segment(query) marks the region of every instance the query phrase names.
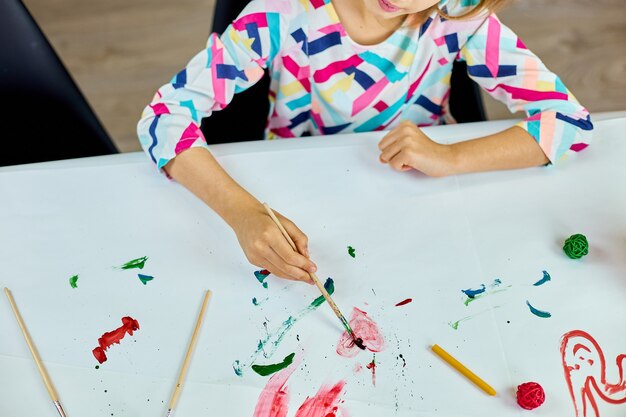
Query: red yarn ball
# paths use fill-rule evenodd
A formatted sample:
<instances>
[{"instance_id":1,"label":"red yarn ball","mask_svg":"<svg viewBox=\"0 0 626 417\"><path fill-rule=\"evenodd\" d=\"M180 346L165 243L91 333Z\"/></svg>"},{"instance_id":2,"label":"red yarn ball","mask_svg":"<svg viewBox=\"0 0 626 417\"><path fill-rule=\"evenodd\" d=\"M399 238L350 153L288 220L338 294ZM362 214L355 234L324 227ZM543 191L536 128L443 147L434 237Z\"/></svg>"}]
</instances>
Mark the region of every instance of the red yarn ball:
<instances>
[{"instance_id":1,"label":"red yarn ball","mask_svg":"<svg viewBox=\"0 0 626 417\"><path fill-rule=\"evenodd\" d=\"M517 402L521 407L525 409L530 410L534 409L540 406L545 400L545 393L542 387L538 383L534 382L527 382L522 384L517 387Z\"/></svg>"}]
</instances>

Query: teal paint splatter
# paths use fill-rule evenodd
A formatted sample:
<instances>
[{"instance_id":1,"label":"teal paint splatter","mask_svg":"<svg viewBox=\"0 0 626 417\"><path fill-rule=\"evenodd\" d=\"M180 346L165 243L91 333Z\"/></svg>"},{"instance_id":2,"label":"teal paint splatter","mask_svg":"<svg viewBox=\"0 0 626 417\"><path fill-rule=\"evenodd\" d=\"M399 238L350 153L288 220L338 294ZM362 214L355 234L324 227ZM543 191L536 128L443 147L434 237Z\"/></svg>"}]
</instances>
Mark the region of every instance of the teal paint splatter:
<instances>
[{"instance_id":1,"label":"teal paint splatter","mask_svg":"<svg viewBox=\"0 0 626 417\"><path fill-rule=\"evenodd\" d=\"M481 284L481 288L473 290L474 289L460 290L465 294L466 294L468 298L472 299L476 297L476 296L485 292L486 290L486 288L484 284Z\"/></svg>"},{"instance_id":2,"label":"teal paint splatter","mask_svg":"<svg viewBox=\"0 0 626 417\"><path fill-rule=\"evenodd\" d=\"M69 278L69 282L72 288L77 288L77 281L79 277L78 275L75 275Z\"/></svg>"},{"instance_id":3,"label":"teal paint splatter","mask_svg":"<svg viewBox=\"0 0 626 417\"><path fill-rule=\"evenodd\" d=\"M243 375L243 372L239 360L235 360L235 361L233 364L233 368L236 375L241 376Z\"/></svg>"},{"instance_id":4,"label":"teal paint splatter","mask_svg":"<svg viewBox=\"0 0 626 417\"><path fill-rule=\"evenodd\" d=\"M142 274L138 274L138 278L140 279L143 284L143 285L147 285L147 282L152 280L155 278L152 276Z\"/></svg>"},{"instance_id":5,"label":"teal paint splatter","mask_svg":"<svg viewBox=\"0 0 626 417\"><path fill-rule=\"evenodd\" d=\"M512 285L502 288L485 292L486 288L484 284L481 284L481 288L474 290L469 289L467 290L460 290L467 295L467 299L464 301L464 305L467 306L472 302L485 297L488 295L497 293L502 292L512 287ZM488 286L492 289L499 287L502 283L501 279L496 278L493 283ZM470 291L469 295L467 291Z\"/></svg>"},{"instance_id":6,"label":"teal paint splatter","mask_svg":"<svg viewBox=\"0 0 626 417\"><path fill-rule=\"evenodd\" d=\"M293 327L297 322L319 307L325 300L322 295L311 302L307 307L296 314L290 316L282 322L281 326L272 333L268 332L264 339L258 341L257 348L251 356L249 363L254 363L260 353L267 359L271 358L286 335ZM334 281L329 277L323 285L331 296L335 290ZM236 365L234 364L235 373L239 376L243 376L243 369L245 365L241 364L239 361L235 361ZM237 373L238 368L242 374Z\"/></svg>"},{"instance_id":7,"label":"teal paint splatter","mask_svg":"<svg viewBox=\"0 0 626 417\"><path fill-rule=\"evenodd\" d=\"M264 280L270 275L269 271L264 269L264 270L255 271L254 274L257 280L261 283L263 287L267 289L268 287L268 283Z\"/></svg>"},{"instance_id":8,"label":"teal paint splatter","mask_svg":"<svg viewBox=\"0 0 626 417\"><path fill-rule=\"evenodd\" d=\"M259 305L256 297L253 297L252 302L253 304L257 306Z\"/></svg>"},{"instance_id":9,"label":"teal paint splatter","mask_svg":"<svg viewBox=\"0 0 626 417\"><path fill-rule=\"evenodd\" d=\"M348 254L353 258L355 258L355 250L352 246L348 246Z\"/></svg>"},{"instance_id":10,"label":"teal paint splatter","mask_svg":"<svg viewBox=\"0 0 626 417\"><path fill-rule=\"evenodd\" d=\"M542 279L541 279L533 284L535 286L539 286L551 280L551 278L550 274L546 271L544 269Z\"/></svg>"},{"instance_id":11,"label":"teal paint splatter","mask_svg":"<svg viewBox=\"0 0 626 417\"><path fill-rule=\"evenodd\" d=\"M279 371L289 366L293 361L295 354L296 353L292 353L285 357L282 362L276 364L264 365L258 365L255 364L250 367L257 373L262 376L267 376Z\"/></svg>"},{"instance_id":12,"label":"teal paint splatter","mask_svg":"<svg viewBox=\"0 0 626 417\"><path fill-rule=\"evenodd\" d=\"M547 318L551 317L551 313L544 311L539 310L535 308L530 304L528 300L526 302L531 312L532 313L537 316L543 318Z\"/></svg>"},{"instance_id":13,"label":"teal paint splatter","mask_svg":"<svg viewBox=\"0 0 626 417\"><path fill-rule=\"evenodd\" d=\"M120 267L119 268L124 270L137 268L139 269L143 269L148 258L149 257L145 256L140 258L134 259L126 263Z\"/></svg>"}]
</instances>

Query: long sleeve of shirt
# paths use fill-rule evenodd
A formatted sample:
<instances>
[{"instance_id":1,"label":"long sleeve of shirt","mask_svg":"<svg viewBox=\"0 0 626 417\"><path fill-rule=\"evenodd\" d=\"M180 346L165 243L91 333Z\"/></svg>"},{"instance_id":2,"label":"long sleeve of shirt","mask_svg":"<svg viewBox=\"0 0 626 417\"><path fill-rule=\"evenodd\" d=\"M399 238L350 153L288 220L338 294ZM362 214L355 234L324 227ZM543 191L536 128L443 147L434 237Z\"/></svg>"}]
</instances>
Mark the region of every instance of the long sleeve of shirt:
<instances>
[{"instance_id":1,"label":"long sleeve of shirt","mask_svg":"<svg viewBox=\"0 0 626 417\"><path fill-rule=\"evenodd\" d=\"M494 15L489 15L460 50L459 59L466 60L469 76L476 81L489 95L506 104L511 112L524 111L528 117L517 125L522 127L536 140L549 160L553 163L587 147L591 139L591 132L593 128L588 111L583 108L557 75L547 69L540 59L528 49L518 37Z\"/></svg>"},{"instance_id":2,"label":"long sleeve of shirt","mask_svg":"<svg viewBox=\"0 0 626 417\"><path fill-rule=\"evenodd\" d=\"M390 130L407 119L419 126L429 126L445 123L455 117L447 114L450 91L450 76L455 60L467 60L469 75L486 91L514 111L524 110L528 117L519 125L532 135L552 162L585 148L590 142L592 126L587 110L580 105L559 79L494 15L482 15L464 19L448 19L434 13L419 26L404 24L386 39L375 45L361 45L350 37L338 16L331 0L253 0L221 36L212 33L205 49L199 53L167 84L161 87L144 111L137 128L142 147L159 169L181 152L191 147L207 147L200 126L202 119L227 106L235 94L248 88L262 77L264 67L269 71L271 82L268 96L270 107L265 134L266 139ZM440 7L447 14L460 16L472 9L475 0L442 0Z\"/></svg>"},{"instance_id":3,"label":"long sleeve of shirt","mask_svg":"<svg viewBox=\"0 0 626 417\"><path fill-rule=\"evenodd\" d=\"M268 62L272 60L278 51L280 43L281 29L288 17L289 2L267 2L257 0L249 4L236 21L226 29L223 35L212 33L209 38L205 49L194 56L184 69L174 76L170 82L159 89L151 102L144 110L137 127L138 136L143 149L160 169L181 152L192 147L208 147L200 126L202 119L227 106L235 94L245 90L261 79Z\"/></svg>"}]
</instances>

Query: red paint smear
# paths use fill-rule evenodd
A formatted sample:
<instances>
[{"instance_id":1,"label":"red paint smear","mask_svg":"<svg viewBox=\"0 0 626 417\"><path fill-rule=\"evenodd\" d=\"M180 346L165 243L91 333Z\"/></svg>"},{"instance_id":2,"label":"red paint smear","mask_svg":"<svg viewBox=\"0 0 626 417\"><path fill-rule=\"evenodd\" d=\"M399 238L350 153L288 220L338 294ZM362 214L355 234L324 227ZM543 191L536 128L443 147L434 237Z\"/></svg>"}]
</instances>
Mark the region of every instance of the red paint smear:
<instances>
[{"instance_id":1,"label":"red paint smear","mask_svg":"<svg viewBox=\"0 0 626 417\"><path fill-rule=\"evenodd\" d=\"M577 416L582 417L592 416L590 409L594 409L592 414L598 417L599 413L594 392L598 394L599 398L611 404L619 404L626 403L626 380L623 366L626 359L626 354L621 354L616 357L616 362L619 378L618 382L614 384L608 383L606 379L606 366L605 359L602 349L592 336L581 330L573 330L563 335L561 346L562 363L566 380Z\"/></svg>"},{"instance_id":2,"label":"red paint smear","mask_svg":"<svg viewBox=\"0 0 626 417\"><path fill-rule=\"evenodd\" d=\"M385 348L384 339L376 323L363 311L357 308L353 308L349 323L355 335L361 338L367 349L373 352L379 352ZM355 346L352 337L345 331L341 337L336 349L336 352L341 356L350 358L355 356L362 350L357 346Z\"/></svg>"},{"instance_id":3,"label":"red paint smear","mask_svg":"<svg viewBox=\"0 0 626 417\"><path fill-rule=\"evenodd\" d=\"M105 352L111 345L120 343L120 341L126 334L133 335L133 332L139 329L139 325L138 321L128 316L121 318L123 324L115 330L103 334L98 340L99 346L93 349L92 353L97 360L101 364L107 360Z\"/></svg>"},{"instance_id":4,"label":"red paint smear","mask_svg":"<svg viewBox=\"0 0 626 417\"><path fill-rule=\"evenodd\" d=\"M333 385L322 385L314 397L307 398L299 408L294 417L336 417L339 410L340 410L339 403L342 402L341 397L346 381L340 381Z\"/></svg>"},{"instance_id":5,"label":"red paint smear","mask_svg":"<svg viewBox=\"0 0 626 417\"><path fill-rule=\"evenodd\" d=\"M254 412L253 417L286 417L288 411L289 395L287 387L285 385L291 375L300 364L294 362L292 365L277 373L271 377L260 395Z\"/></svg>"},{"instance_id":6,"label":"red paint smear","mask_svg":"<svg viewBox=\"0 0 626 417\"><path fill-rule=\"evenodd\" d=\"M376 378L376 365L375 358L373 358L371 362L366 365L367 369L370 369L372 374L372 382L373 386L375 386Z\"/></svg>"},{"instance_id":7,"label":"red paint smear","mask_svg":"<svg viewBox=\"0 0 626 417\"><path fill-rule=\"evenodd\" d=\"M408 298L394 305L397 306L402 306L407 304L413 301L412 298Z\"/></svg>"}]
</instances>

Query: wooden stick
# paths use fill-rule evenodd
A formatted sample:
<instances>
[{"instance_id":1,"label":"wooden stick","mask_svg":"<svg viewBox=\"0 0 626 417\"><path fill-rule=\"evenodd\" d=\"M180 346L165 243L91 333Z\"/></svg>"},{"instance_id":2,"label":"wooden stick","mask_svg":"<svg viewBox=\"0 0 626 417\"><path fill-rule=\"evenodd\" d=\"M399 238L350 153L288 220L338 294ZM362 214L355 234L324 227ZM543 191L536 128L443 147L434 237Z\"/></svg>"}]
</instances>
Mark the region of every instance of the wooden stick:
<instances>
[{"instance_id":1,"label":"wooden stick","mask_svg":"<svg viewBox=\"0 0 626 417\"><path fill-rule=\"evenodd\" d=\"M353 339L355 343L362 349L364 349L363 342L361 339L357 338L349 324L331 297L318 278L315 273L309 271L309 275L314 283L320 291L327 302L341 322L348 333ZM294 242L273 211L266 203L262 203L267 212L279 229L294 251L299 252Z\"/></svg>"},{"instance_id":2,"label":"wooden stick","mask_svg":"<svg viewBox=\"0 0 626 417\"><path fill-rule=\"evenodd\" d=\"M492 387L479 377L452 356L442 348L436 344L431 346L432 351L454 368L489 395L494 396L496 395L496 391Z\"/></svg>"},{"instance_id":3,"label":"wooden stick","mask_svg":"<svg viewBox=\"0 0 626 417\"><path fill-rule=\"evenodd\" d=\"M61 405L56 391L39 356L36 348L32 340L14 300L11 291L5 286L4 291L7 297L29 349L35 361L40 374L43 379L46 388L57 410L62 417L67 417Z\"/></svg>"},{"instance_id":4,"label":"wooden stick","mask_svg":"<svg viewBox=\"0 0 626 417\"><path fill-rule=\"evenodd\" d=\"M168 410L167 417L171 416L179 397L188 367L190 362L191 356L195 346L201 325L206 309L208 301L211 295L211 291L207 290L204 297L201 309L198 315L194 331L188 346L181 371L178 378L177 383L171 397Z\"/></svg>"}]
</instances>

